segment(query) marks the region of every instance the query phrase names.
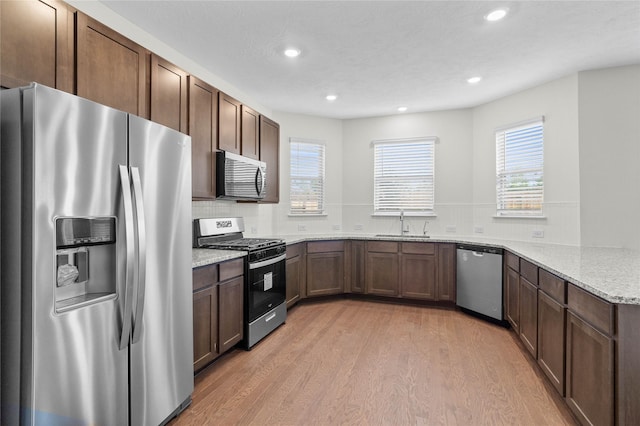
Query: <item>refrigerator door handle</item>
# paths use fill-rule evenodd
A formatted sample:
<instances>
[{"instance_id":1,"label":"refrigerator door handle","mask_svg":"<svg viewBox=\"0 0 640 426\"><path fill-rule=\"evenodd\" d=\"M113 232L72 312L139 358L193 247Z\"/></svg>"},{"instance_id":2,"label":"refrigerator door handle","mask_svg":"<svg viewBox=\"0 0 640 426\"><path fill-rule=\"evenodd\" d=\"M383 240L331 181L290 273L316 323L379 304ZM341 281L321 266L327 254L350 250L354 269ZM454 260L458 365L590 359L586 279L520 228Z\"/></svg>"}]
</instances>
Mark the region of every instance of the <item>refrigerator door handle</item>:
<instances>
[{"instance_id":1,"label":"refrigerator door handle","mask_svg":"<svg viewBox=\"0 0 640 426\"><path fill-rule=\"evenodd\" d=\"M126 262L125 271L126 273L124 295L122 326L119 345L119 349L122 350L128 346L131 329L132 313L133 284L134 272L133 266L135 254L134 241L134 233L133 210L131 193L129 175L127 166L123 165L119 165L119 170L122 192L122 199L124 210L124 219L126 246Z\"/></svg>"},{"instance_id":2,"label":"refrigerator door handle","mask_svg":"<svg viewBox=\"0 0 640 426\"><path fill-rule=\"evenodd\" d=\"M131 167L137 221L138 265L138 290L135 317L133 324L133 334L132 343L137 343L140 338L142 326L142 317L144 310L146 279L146 230L144 206L140 175L137 167Z\"/></svg>"}]
</instances>

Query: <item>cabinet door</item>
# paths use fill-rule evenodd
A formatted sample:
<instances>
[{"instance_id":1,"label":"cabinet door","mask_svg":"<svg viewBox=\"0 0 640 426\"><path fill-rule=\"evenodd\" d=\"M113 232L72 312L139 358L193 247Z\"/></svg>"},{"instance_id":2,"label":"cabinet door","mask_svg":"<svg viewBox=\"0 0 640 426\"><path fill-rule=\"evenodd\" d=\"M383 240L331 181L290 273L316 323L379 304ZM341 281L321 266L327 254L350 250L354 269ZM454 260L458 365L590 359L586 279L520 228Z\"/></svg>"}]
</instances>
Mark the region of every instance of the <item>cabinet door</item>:
<instances>
[{"instance_id":1,"label":"cabinet door","mask_svg":"<svg viewBox=\"0 0 640 426\"><path fill-rule=\"evenodd\" d=\"M177 67L154 54L151 54L151 82L150 115L152 121L159 123L178 131L187 132L187 73Z\"/></svg>"},{"instance_id":2,"label":"cabinet door","mask_svg":"<svg viewBox=\"0 0 640 426\"><path fill-rule=\"evenodd\" d=\"M214 285L203 289L194 293L193 298L193 332L194 354L194 371L200 370L218 356L218 305L217 294L218 286Z\"/></svg>"},{"instance_id":3,"label":"cabinet door","mask_svg":"<svg viewBox=\"0 0 640 426\"><path fill-rule=\"evenodd\" d=\"M286 258L286 305L288 309L300 300L300 279L302 271L302 257L300 254L296 254ZM289 248L287 248L287 256L289 256Z\"/></svg>"},{"instance_id":4,"label":"cabinet door","mask_svg":"<svg viewBox=\"0 0 640 426\"><path fill-rule=\"evenodd\" d=\"M74 15L64 3L54 0L42 1L30 0L28 1L0 1L0 86L7 88L23 86L35 82L71 93L75 93L74 80Z\"/></svg>"},{"instance_id":5,"label":"cabinet door","mask_svg":"<svg viewBox=\"0 0 640 426\"><path fill-rule=\"evenodd\" d=\"M455 244L438 244L438 250L436 290L436 300L454 302L456 301L455 291L456 285L456 248Z\"/></svg>"},{"instance_id":6,"label":"cabinet door","mask_svg":"<svg viewBox=\"0 0 640 426\"><path fill-rule=\"evenodd\" d=\"M220 91L219 97L218 114L218 149L238 154L240 154L241 116L241 103L233 98Z\"/></svg>"},{"instance_id":7,"label":"cabinet door","mask_svg":"<svg viewBox=\"0 0 640 426\"><path fill-rule=\"evenodd\" d=\"M519 328L519 335L525 346L534 358L537 358L537 302L538 298L537 293L537 287L520 275L519 302L519 313L520 317Z\"/></svg>"},{"instance_id":8,"label":"cabinet door","mask_svg":"<svg viewBox=\"0 0 640 426\"><path fill-rule=\"evenodd\" d=\"M267 167L266 189L265 196L261 201L263 203L279 203L279 155L280 129L278 123L260 115L260 160L266 163Z\"/></svg>"},{"instance_id":9,"label":"cabinet door","mask_svg":"<svg viewBox=\"0 0 640 426\"><path fill-rule=\"evenodd\" d=\"M506 268L505 295L505 316L513 328L516 333L519 333L519 277L519 273L510 268Z\"/></svg>"},{"instance_id":10,"label":"cabinet door","mask_svg":"<svg viewBox=\"0 0 640 426\"><path fill-rule=\"evenodd\" d=\"M219 331L220 353L223 353L242 340L243 336L243 314L244 278L240 276L227 281L223 282L218 285L219 293Z\"/></svg>"},{"instance_id":11,"label":"cabinet door","mask_svg":"<svg viewBox=\"0 0 640 426\"><path fill-rule=\"evenodd\" d=\"M538 363L543 372L562 396L565 396L564 380L565 372L564 364L565 356L565 334L566 308L544 292L539 290L538 295Z\"/></svg>"},{"instance_id":12,"label":"cabinet door","mask_svg":"<svg viewBox=\"0 0 640 426\"><path fill-rule=\"evenodd\" d=\"M350 289L352 293L363 293L365 290L365 243L362 241L351 241L351 278Z\"/></svg>"},{"instance_id":13,"label":"cabinet door","mask_svg":"<svg viewBox=\"0 0 640 426\"><path fill-rule=\"evenodd\" d=\"M397 253L388 253L372 252L367 252L366 271L366 292L370 294L389 296L397 296L399 288L399 257Z\"/></svg>"},{"instance_id":14,"label":"cabinet door","mask_svg":"<svg viewBox=\"0 0 640 426\"><path fill-rule=\"evenodd\" d=\"M259 144L259 114L255 111L245 105L241 105L241 155L258 160L260 155Z\"/></svg>"},{"instance_id":15,"label":"cabinet door","mask_svg":"<svg viewBox=\"0 0 640 426\"><path fill-rule=\"evenodd\" d=\"M401 254L401 272L400 270L401 279L400 294L404 297L431 300L435 299L436 263L435 256L431 255L411 254Z\"/></svg>"},{"instance_id":16,"label":"cabinet door","mask_svg":"<svg viewBox=\"0 0 640 426\"><path fill-rule=\"evenodd\" d=\"M572 411L582 424L603 425L614 425L614 344L612 339L603 334L569 311L567 315L566 368L566 401Z\"/></svg>"},{"instance_id":17,"label":"cabinet door","mask_svg":"<svg viewBox=\"0 0 640 426\"><path fill-rule=\"evenodd\" d=\"M77 42L77 95L111 107L146 118L148 118L148 102L147 73L148 53L140 46L82 13L78 13Z\"/></svg>"},{"instance_id":18,"label":"cabinet door","mask_svg":"<svg viewBox=\"0 0 640 426\"><path fill-rule=\"evenodd\" d=\"M189 120L188 133L192 138L192 195L194 199L214 199L216 195L215 174L216 161L215 156L217 141L217 124L218 90L211 86L192 76L189 76Z\"/></svg>"},{"instance_id":19,"label":"cabinet door","mask_svg":"<svg viewBox=\"0 0 640 426\"><path fill-rule=\"evenodd\" d=\"M309 297L344 293L344 252L325 252L323 253L315 253L307 254L307 288L306 295Z\"/></svg>"}]
</instances>

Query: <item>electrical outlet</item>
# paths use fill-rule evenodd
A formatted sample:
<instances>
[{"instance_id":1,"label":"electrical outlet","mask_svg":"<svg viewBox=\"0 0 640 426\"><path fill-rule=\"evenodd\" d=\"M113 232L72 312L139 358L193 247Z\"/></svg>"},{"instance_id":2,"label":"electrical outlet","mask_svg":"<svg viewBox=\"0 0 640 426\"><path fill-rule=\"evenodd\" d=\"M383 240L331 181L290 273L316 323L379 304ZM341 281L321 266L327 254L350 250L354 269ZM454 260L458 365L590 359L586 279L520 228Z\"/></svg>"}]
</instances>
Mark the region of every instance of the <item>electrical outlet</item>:
<instances>
[{"instance_id":1,"label":"electrical outlet","mask_svg":"<svg viewBox=\"0 0 640 426\"><path fill-rule=\"evenodd\" d=\"M450 226L446 226L446 232L449 233L456 233L457 231L457 227L454 225L448 225Z\"/></svg>"},{"instance_id":2,"label":"electrical outlet","mask_svg":"<svg viewBox=\"0 0 640 426\"><path fill-rule=\"evenodd\" d=\"M257 232L257 227L253 226L251 228L251 234L256 234Z\"/></svg>"},{"instance_id":3,"label":"electrical outlet","mask_svg":"<svg viewBox=\"0 0 640 426\"><path fill-rule=\"evenodd\" d=\"M359 231L363 230L363 225L361 224L355 224L354 226L354 230Z\"/></svg>"},{"instance_id":4,"label":"electrical outlet","mask_svg":"<svg viewBox=\"0 0 640 426\"><path fill-rule=\"evenodd\" d=\"M307 229L306 225L298 225L298 231L306 231Z\"/></svg>"},{"instance_id":5,"label":"electrical outlet","mask_svg":"<svg viewBox=\"0 0 640 426\"><path fill-rule=\"evenodd\" d=\"M334 231L340 231L341 229L341 225L337 224L334 224L333 227L332 227Z\"/></svg>"},{"instance_id":6,"label":"electrical outlet","mask_svg":"<svg viewBox=\"0 0 640 426\"><path fill-rule=\"evenodd\" d=\"M533 238L544 238L544 230L537 229L539 230L533 230L532 235Z\"/></svg>"},{"instance_id":7,"label":"electrical outlet","mask_svg":"<svg viewBox=\"0 0 640 426\"><path fill-rule=\"evenodd\" d=\"M474 227L474 233L476 233L480 234L484 233L484 228L482 227Z\"/></svg>"}]
</instances>

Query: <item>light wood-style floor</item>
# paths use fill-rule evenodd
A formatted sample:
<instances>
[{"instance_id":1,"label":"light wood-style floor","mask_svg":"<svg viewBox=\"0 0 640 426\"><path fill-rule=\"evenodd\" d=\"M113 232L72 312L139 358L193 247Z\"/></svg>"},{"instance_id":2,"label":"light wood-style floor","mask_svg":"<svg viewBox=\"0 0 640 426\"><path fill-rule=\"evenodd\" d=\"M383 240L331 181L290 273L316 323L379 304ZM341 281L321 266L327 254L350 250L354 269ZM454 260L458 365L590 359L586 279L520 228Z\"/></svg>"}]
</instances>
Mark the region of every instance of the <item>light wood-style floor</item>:
<instances>
[{"instance_id":1,"label":"light wood-style floor","mask_svg":"<svg viewBox=\"0 0 640 426\"><path fill-rule=\"evenodd\" d=\"M533 361L521 348L514 334L508 330L453 310L391 304L359 300L340 299L300 305L289 311L287 322L250 351L236 349L215 362L196 377L192 404L171 426L248 424L259 425L335 425L339 424L406 425L550 425L576 424L568 411L550 391L551 387L534 367Z\"/></svg>"}]
</instances>

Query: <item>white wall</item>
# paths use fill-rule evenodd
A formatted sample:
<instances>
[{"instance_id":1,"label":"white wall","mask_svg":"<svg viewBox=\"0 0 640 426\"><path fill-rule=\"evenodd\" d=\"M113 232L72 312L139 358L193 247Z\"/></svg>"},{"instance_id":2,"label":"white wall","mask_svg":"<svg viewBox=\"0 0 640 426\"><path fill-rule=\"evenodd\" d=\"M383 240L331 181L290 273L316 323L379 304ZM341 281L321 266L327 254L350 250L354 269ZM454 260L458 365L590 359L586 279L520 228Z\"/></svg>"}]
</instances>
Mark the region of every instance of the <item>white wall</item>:
<instances>
[{"instance_id":1,"label":"white wall","mask_svg":"<svg viewBox=\"0 0 640 426\"><path fill-rule=\"evenodd\" d=\"M640 249L640 65L583 72L579 73L579 111L581 202L581 232L583 245L618 247Z\"/></svg>"},{"instance_id":2,"label":"white wall","mask_svg":"<svg viewBox=\"0 0 640 426\"><path fill-rule=\"evenodd\" d=\"M580 245L580 192L578 114L578 79L576 74L473 108L473 177L474 231L481 227L485 236L505 239L532 240L532 232L537 229L545 232L543 242ZM496 208L495 128L533 118L537 116L544 116L544 219L517 219L495 218Z\"/></svg>"},{"instance_id":3,"label":"white wall","mask_svg":"<svg viewBox=\"0 0 640 426\"><path fill-rule=\"evenodd\" d=\"M319 234L340 232L342 228L343 160L342 150L343 140L342 120L310 116L299 114L276 112L272 118L280 124L280 203L274 207L276 211L274 218L273 231L278 234ZM293 137L325 141L325 207L326 215L309 217L289 216L290 148L289 138Z\"/></svg>"},{"instance_id":4,"label":"white wall","mask_svg":"<svg viewBox=\"0 0 640 426\"><path fill-rule=\"evenodd\" d=\"M443 235L447 226L456 227L455 234L470 234L472 217L468 208L472 198L471 175L472 165L471 160L472 140L471 127L472 119L471 110L457 110L396 115L383 117L345 120L342 153L344 158L343 207L343 228L346 233L400 233L400 223L398 217L372 217L373 209L373 149L371 145L372 140L436 136L438 140L435 146L435 211L438 216L431 218L407 218L411 233L422 234L425 220L429 222L427 227L430 234Z\"/></svg>"}]
</instances>

